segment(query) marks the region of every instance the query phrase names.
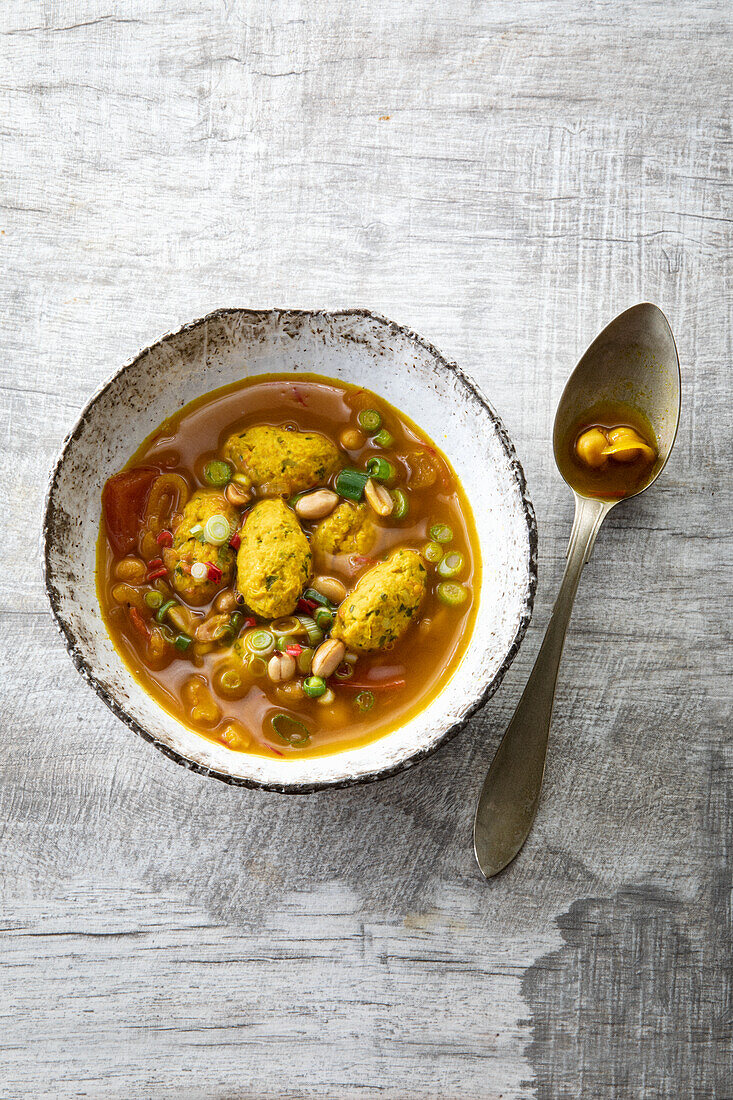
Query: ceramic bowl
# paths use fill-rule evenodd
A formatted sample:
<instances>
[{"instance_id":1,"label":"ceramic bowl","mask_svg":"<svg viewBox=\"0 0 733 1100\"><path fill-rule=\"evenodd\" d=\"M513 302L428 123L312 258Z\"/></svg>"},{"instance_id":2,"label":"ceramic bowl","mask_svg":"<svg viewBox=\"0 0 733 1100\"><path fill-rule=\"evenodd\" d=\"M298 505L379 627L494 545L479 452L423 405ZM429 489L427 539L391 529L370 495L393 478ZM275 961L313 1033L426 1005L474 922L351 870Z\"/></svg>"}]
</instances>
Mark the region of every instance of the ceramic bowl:
<instances>
[{"instance_id":1,"label":"ceramic bowl","mask_svg":"<svg viewBox=\"0 0 733 1100\"><path fill-rule=\"evenodd\" d=\"M53 611L75 666L114 713L137 733L182 765L227 782L285 792L305 792L386 777L427 757L461 729L498 686L516 653L530 619L536 582L536 525L522 470L503 425L483 395L462 371L416 334L365 310L325 312L220 310L161 339L125 366L91 398L64 444L50 481L43 526L45 583ZM323 757L281 760L238 753L200 737L168 714L138 685L117 654L101 620L94 584L95 552L100 516L100 493L106 479L121 468L144 438L171 412L216 387L263 373L308 371L368 387L411 417L443 450L452 463L471 502L482 548L483 578L473 639L459 667L437 696L420 714L384 738L360 748Z\"/></svg>"}]
</instances>

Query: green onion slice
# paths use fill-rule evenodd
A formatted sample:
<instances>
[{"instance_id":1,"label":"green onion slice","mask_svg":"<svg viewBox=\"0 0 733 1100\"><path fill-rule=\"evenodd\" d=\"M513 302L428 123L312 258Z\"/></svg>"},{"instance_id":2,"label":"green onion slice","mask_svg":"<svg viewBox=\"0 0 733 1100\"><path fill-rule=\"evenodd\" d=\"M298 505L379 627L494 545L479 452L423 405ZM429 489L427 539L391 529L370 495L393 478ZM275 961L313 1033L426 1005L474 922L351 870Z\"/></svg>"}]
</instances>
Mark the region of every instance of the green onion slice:
<instances>
[{"instance_id":1,"label":"green onion slice","mask_svg":"<svg viewBox=\"0 0 733 1100\"><path fill-rule=\"evenodd\" d=\"M303 683L303 692L310 698L318 698L324 695L327 689L326 680L318 676L309 676Z\"/></svg>"},{"instance_id":2,"label":"green onion slice","mask_svg":"<svg viewBox=\"0 0 733 1100\"><path fill-rule=\"evenodd\" d=\"M405 491L397 489L391 492L394 504L391 518L398 521L404 519L409 513L409 499Z\"/></svg>"},{"instance_id":3,"label":"green onion slice","mask_svg":"<svg viewBox=\"0 0 733 1100\"><path fill-rule=\"evenodd\" d=\"M270 631L277 637L295 634L302 633L302 627L297 617L293 616L286 616L270 622Z\"/></svg>"},{"instance_id":4,"label":"green onion slice","mask_svg":"<svg viewBox=\"0 0 733 1100\"><path fill-rule=\"evenodd\" d=\"M254 677L259 677L264 676L267 670L267 664L263 658L253 654L249 656L246 666L250 674Z\"/></svg>"},{"instance_id":5,"label":"green onion slice","mask_svg":"<svg viewBox=\"0 0 733 1100\"><path fill-rule=\"evenodd\" d=\"M147 606L153 610L157 610L162 606L163 600L162 594L157 591L153 590L146 593L144 598Z\"/></svg>"},{"instance_id":6,"label":"green onion slice","mask_svg":"<svg viewBox=\"0 0 733 1100\"><path fill-rule=\"evenodd\" d=\"M275 647L275 640L273 636L269 631L259 629L253 631L246 636L245 644L253 653L263 656L271 654Z\"/></svg>"},{"instance_id":7,"label":"green onion slice","mask_svg":"<svg viewBox=\"0 0 733 1100\"><path fill-rule=\"evenodd\" d=\"M222 545L231 538L231 526L229 521L225 515L221 514L217 514L210 517L206 522L204 529L204 535L207 542L214 545Z\"/></svg>"},{"instance_id":8,"label":"green onion slice","mask_svg":"<svg viewBox=\"0 0 733 1100\"><path fill-rule=\"evenodd\" d=\"M394 466L385 458L381 456L370 457L367 463L367 471L370 477L379 481L384 482L390 481L394 479L396 472Z\"/></svg>"},{"instance_id":9,"label":"green onion slice","mask_svg":"<svg viewBox=\"0 0 733 1100\"><path fill-rule=\"evenodd\" d=\"M176 639L176 634L171 628L166 625L162 625L160 628L160 632L163 637L168 644L175 645Z\"/></svg>"},{"instance_id":10,"label":"green onion slice","mask_svg":"<svg viewBox=\"0 0 733 1100\"><path fill-rule=\"evenodd\" d=\"M289 645L298 644L296 635L282 635L276 639L276 650L283 653Z\"/></svg>"},{"instance_id":11,"label":"green onion slice","mask_svg":"<svg viewBox=\"0 0 733 1100\"><path fill-rule=\"evenodd\" d=\"M442 546L437 542L430 542L423 548L423 555L426 559L428 561L434 564L438 563L442 559L444 551Z\"/></svg>"},{"instance_id":12,"label":"green onion slice","mask_svg":"<svg viewBox=\"0 0 733 1100\"><path fill-rule=\"evenodd\" d=\"M220 681L225 690L235 691L240 689L242 685L242 680L238 672L233 669L227 669L221 676Z\"/></svg>"},{"instance_id":13,"label":"green onion slice","mask_svg":"<svg viewBox=\"0 0 733 1100\"><path fill-rule=\"evenodd\" d=\"M285 712L280 712L271 717L271 725L276 734L286 743L294 747L300 747L306 744L310 739L310 734L306 726L301 722Z\"/></svg>"},{"instance_id":14,"label":"green onion slice","mask_svg":"<svg viewBox=\"0 0 733 1100\"><path fill-rule=\"evenodd\" d=\"M177 604L174 599L169 599L161 604L155 615L155 619L158 623L162 623L169 609Z\"/></svg>"},{"instance_id":15,"label":"green onion slice","mask_svg":"<svg viewBox=\"0 0 733 1100\"><path fill-rule=\"evenodd\" d=\"M208 484L217 487L222 487L227 485L232 477L232 470L230 466L226 461L218 460L212 460L205 465L204 472L204 477Z\"/></svg>"},{"instance_id":16,"label":"green onion slice","mask_svg":"<svg viewBox=\"0 0 733 1100\"><path fill-rule=\"evenodd\" d=\"M314 619L318 627L325 632L329 630L333 624L334 616L331 611L324 607L319 607L314 613Z\"/></svg>"},{"instance_id":17,"label":"green onion slice","mask_svg":"<svg viewBox=\"0 0 733 1100\"><path fill-rule=\"evenodd\" d=\"M440 543L447 543L453 540L453 531L449 526L442 524L435 524L430 529L429 535L431 539Z\"/></svg>"},{"instance_id":18,"label":"green onion slice","mask_svg":"<svg viewBox=\"0 0 733 1100\"><path fill-rule=\"evenodd\" d=\"M373 442L384 449L390 448L394 442L394 438L390 432L383 428L373 437Z\"/></svg>"},{"instance_id":19,"label":"green onion slice","mask_svg":"<svg viewBox=\"0 0 733 1100\"><path fill-rule=\"evenodd\" d=\"M229 621L229 625L235 637L238 634L244 620L244 616L242 612L236 611L232 613Z\"/></svg>"},{"instance_id":20,"label":"green onion slice","mask_svg":"<svg viewBox=\"0 0 733 1100\"><path fill-rule=\"evenodd\" d=\"M354 665L344 660L339 664L334 673L336 679L343 682L349 680L354 674Z\"/></svg>"},{"instance_id":21,"label":"green onion slice","mask_svg":"<svg viewBox=\"0 0 733 1100\"><path fill-rule=\"evenodd\" d=\"M312 588L307 588L304 593L304 599L320 604L324 608L330 611L331 605L329 600L322 594L318 591Z\"/></svg>"},{"instance_id":22,"label":"green onion slice","mask_svg":"<svg viewBox=\"0 0 733 1100\"><path fill-rule=\"evenodd\" d=\"M464 557L459 551L451 551L445 554L437 566L437 571L440 576L446 578L452 578L457 576L462 570L464 566Z\"/></svg>"},{"instance_id":23,"label":"green onion slice","mask_svg":"<svg viewBox=\"0 0 733 1100\"><path fill-rule=\"evenodd\" d=\"M310 645L316 645L323 641L324 633L316 623L312 617L305 615L298 615L297 617L307 634Z\"/></svg>"},{"instance_id":24,"label":"green onion slice","mask_svg":"<svg viewBox=\"0 0 733 1100\"><path fill-rule=\"evenodd\" d=\"M361 471L351 468L344 468L339 473L336 479L335 485L335 489L338 494L346 499L357 502L362 499L364 488L368 479L368 475Z\"/></svg>"},{"instance_id":25,"label":"green onion slice","mask_svg":"<svg viewBox=\"0 0 733 1100\"><path fill-rule=\"evenodd\" d=\"M296 659L298 670L301 674L306 675L310 673L312 661L315 651L313 647L304 647Z\"/></svg>"},{"instance_id":26,"label":"green onion slice","mask_svg":"<svg viewBox=\"0 0 733 1100\"><path fill-rule=\"evenodd\" d=\"M468 596L467 589L461 584L444 581L437 586L436 592L440 601L449 606L456 607L464 603Z\"/></svg>"},{"instance_id":27,"label":"green onion slice","mask_svg":"<svg viewBox=\"0 0 733 1100\"><path fill-rule=\"evenodd\" d=\"M357 420L360 427L365 431L371 433L375 433L380 429L382 422L382 418L379 412L373 409L366 409L359 412L357 416Z\"/></svg>"},{"instance_id":28,"label":"green onion slice","mask_svg":"<svg viewBox=\"0 0 733 1100\"><path fill-rule=\"evenodd\" d=\"M375 695L370 691L366 690L358 693L354 700L354 705L361 711L365 712L371 709L375 702Z\"/></svg>"}]
</instances>

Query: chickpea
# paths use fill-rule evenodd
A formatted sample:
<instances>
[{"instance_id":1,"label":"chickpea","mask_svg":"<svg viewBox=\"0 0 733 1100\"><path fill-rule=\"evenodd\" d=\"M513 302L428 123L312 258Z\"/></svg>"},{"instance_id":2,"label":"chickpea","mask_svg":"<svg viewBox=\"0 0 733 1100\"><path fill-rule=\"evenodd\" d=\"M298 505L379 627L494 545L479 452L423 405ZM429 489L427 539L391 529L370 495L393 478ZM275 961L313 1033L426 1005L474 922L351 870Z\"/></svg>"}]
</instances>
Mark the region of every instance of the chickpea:
<instances>
[{"instance_id":1,"label":"chickpea","mask_svg":"<svg viewBox=\"0 0 733 1100\"><path fill-rule=\"evenodd\" d=\"M578 458L586 465L595 469L599 469L606 465L608 460L603 452L608 446L608 442L604 433L598 427L592 427L582 433L576 441L575 448Z\"/></svg>"},{"instance_id":2,"label":"chickpea","mask_svg":"<svg viewBox=\"0 0 733 1100\"><path fill-rule=\"evenodd\" d=\"M127 583L134 585L143 583L147 572L147 568L144 562L138 558L134 557L127 557L116 564L114 570L116 578Z\"/></svg>"},{"instance_id":3,"label":"chickpea","mask_svg":"<svg viewBox=\"0 0 733 1100\"><path fill-rule=\"evenodd\" d=\"M654 452L640 435L633 428L626 426L620 426L611 430L608 434L609 448L613 448L611 456L615 462L630 463L642 457L649 459L655 458Z\"/></svg>"},{"instance_id":4,"label":"chickpea","mask_svg":"<svg viewBox=\"0 0 733 1100\"><path fill-rule=\"evenodd\" d=\"M339 442L344 449L352 451L361 449L363 447L365 440L363 433L357 429L347 428L340 433Z\"/></svg>"}]
</instances>

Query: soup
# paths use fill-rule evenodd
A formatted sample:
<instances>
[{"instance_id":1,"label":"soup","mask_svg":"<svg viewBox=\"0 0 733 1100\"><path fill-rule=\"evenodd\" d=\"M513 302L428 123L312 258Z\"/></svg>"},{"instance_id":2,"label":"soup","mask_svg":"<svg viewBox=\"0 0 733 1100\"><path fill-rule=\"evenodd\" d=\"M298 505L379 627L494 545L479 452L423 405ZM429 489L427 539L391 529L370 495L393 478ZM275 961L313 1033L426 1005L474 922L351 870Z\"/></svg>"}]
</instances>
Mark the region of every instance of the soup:
<instances>
[{"instance_id":1,"label":"soup","mask_svg":"<svg viewBox=\"0 0 733 1100\"><path fill-rule=\"evenodd\" d=\"M332 753L361 745L400 726L430 702L454 673L470 641L480 586L480 554L470 506L448 461L414 423L372 392L312 375L269 375L228 386L196 400L166 420L104 486L97 566L97 587L104 622L118 652L137 680L165 709L190 728L237 751L282 757Z\"/></svg>"},{"instance_id":2,"label":"soup","mask_svg":"<svg viewBox=\"0 0 733 1100\"><path fill-rule=\"evenodd\" d=\"M579 492L589 496L604 499L620 499L638 492L648 484L658 457L657 443L652 427L640 411L632 406L622 402L602 402L588 410L570 425L562 441L558 457L563 476Z\"/></svg>"}]
</instances>

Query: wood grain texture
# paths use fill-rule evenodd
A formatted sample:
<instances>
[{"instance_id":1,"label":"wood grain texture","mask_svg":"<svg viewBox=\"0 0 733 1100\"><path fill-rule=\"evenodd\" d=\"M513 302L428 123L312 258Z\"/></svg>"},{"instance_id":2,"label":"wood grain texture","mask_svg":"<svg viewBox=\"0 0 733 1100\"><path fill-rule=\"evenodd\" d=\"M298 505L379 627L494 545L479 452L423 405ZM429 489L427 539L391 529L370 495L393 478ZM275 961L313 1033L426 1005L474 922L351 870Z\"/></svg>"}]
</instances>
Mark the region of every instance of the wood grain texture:
<instances>
[{"instance_id":1,"label":"wood grain texture","mask_svg":"<svg viewBox=\"0 0 733 1100\"><path fill-rule=\"evenodd\" d=\"M731 21L725 0L649 2L340 3L114 0L6 0L0 7L0 170L2 510L6 519L0 587L3 761L0 790L0 1097L352 1097L526 1100L732 1097L730 619L731 511ZM162 333L220 306L370 307L413 327L473 374L504 418L524 464L540 525L540 585L533 627L502 689L462 735L419 769L369 787L297 799L228 788L183 771L133 737L86 688L69 663L46 610L35 543L47 475L63 437L91 392L123 362ZM474 799L535 655L561 571L573 505L551 459L551 419L566 376L586 345L614 314L641 299L655 300L670 316L683 363L684 413L673 459L653 492L613 512L584 576L561 671L544 796L535 829L517 864L489 886L477 874L469 840Z\"/></svg>"}]
</instances>

